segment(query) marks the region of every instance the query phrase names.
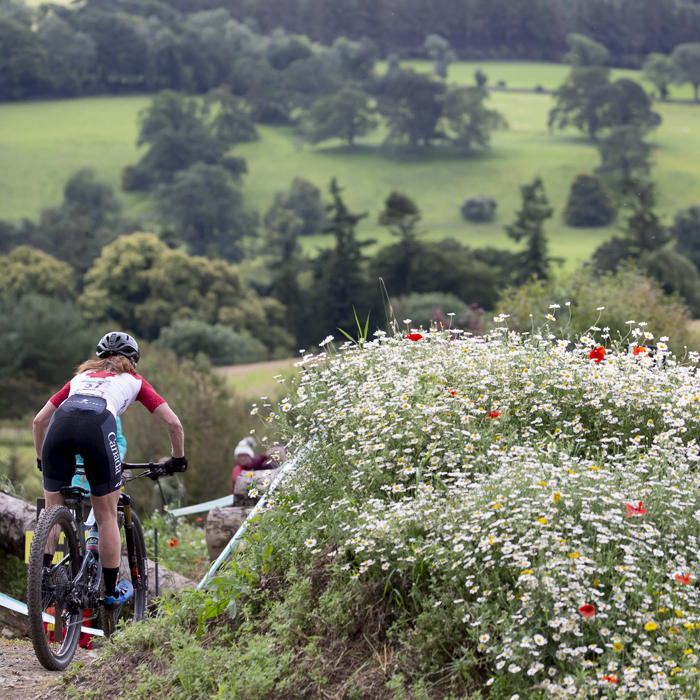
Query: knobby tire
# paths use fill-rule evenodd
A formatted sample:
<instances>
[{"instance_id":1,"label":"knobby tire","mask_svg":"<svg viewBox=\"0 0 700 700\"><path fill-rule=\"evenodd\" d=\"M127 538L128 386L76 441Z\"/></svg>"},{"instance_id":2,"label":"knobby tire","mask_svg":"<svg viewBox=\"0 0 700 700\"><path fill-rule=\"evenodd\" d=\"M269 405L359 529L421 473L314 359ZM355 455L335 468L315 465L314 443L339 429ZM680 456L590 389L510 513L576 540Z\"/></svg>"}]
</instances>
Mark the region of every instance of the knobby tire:
<instances>
[{"instance_id":1,"label":"knobby tire","mask_svg":"<svg viewBox=\"0 0 700 700\"><path fill-rule=\"evenodd\" d=\"M65 627L62 619L53 625L54 630L50 630L51 625L45 623L42 614L50 608L53 600L54 620L63 613L72 584L80 569L81 559L81 552L72 512L64 506L56 505L45 510L37 524L30 551L27 580L27 600L30 634L35 653L39 661L45 669L57 671L65 669L71 662L78 644L83 612L68 614ZM55 591L43 590L44 580L43 560L45 547L50 536L57 541L56 533L50 534L55 526L64 534L64 542L58 545L58 550L69 557L68 561L54 572L49 582L53 585L58 584ZM55 632L64 639L60 645L56 640L49 642L49 635Z\"/></svg>"}]
</instances>

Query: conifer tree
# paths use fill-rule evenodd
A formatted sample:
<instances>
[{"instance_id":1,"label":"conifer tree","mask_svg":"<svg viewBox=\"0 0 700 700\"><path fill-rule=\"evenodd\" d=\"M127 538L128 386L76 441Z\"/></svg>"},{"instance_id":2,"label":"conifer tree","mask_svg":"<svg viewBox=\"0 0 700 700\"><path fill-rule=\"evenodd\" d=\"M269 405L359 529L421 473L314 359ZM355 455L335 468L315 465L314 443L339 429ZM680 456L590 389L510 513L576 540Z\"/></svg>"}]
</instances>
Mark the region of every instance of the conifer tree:
<instances>
[{"instance_id":1,"label":"conifer tree","mask_svg":"<svg viewBox=\"0 0 700 700\"><path fill-rule=\"evenodd\" d=\"M543 223L553 215L553 209L549 204L541 177L537 176L532 183L521 187L522 197L522 208L518 213L515 223L505 227L508 236L517 242L526 239L526 249L518 254L519 258L516 270L514 284L519 285L534 277L548 279L550 264L554 259L549 257L547 253L548 244L544 231Z\"/></svg>"},{"instance_id":2,"label":"conifer tree","mask_svg":"<svg viewBox=\"0 0 700 700\"><path fill-rule=\"evenodd\" d=\"M350 212L341 195L342 191L334 177L330 185L332 201L327 207L327 224L321 232L334 235L335 247L320 254L314 262L314 315L312 323L316 342L320 342L326 335L335 333L336 337L338 327L349 332L356 327L355 312L359 318L365 318L370 309L370 300L372 296L364 273L362 247L371 242L361 242L357 240L356 231L357 224L369 214L355 214Z\"/></svg>"}]
</instances>

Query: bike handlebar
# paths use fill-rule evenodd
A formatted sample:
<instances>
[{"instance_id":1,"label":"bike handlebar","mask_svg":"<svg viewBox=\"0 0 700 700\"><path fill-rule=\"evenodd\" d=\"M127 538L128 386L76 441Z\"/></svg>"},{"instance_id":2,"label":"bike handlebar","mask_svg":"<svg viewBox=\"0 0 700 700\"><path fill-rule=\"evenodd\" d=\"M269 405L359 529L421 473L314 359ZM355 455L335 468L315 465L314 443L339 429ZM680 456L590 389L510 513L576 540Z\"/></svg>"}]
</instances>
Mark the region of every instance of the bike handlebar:
<instances>
[{"instance_id":1,"label":"bike handlebar","mask_svg":"<svg viewBox=\"0 0 700 700\"><path fill-rule=\"evenodd\" d=\"M156 480L162 476L169 475L164 468L164 463L157 462L139 463L130 463L122 462L122 470L144 469L145 471L137 476L132 477L128 479L124 479L124 481L131 481L137 478L147 477Z\"/></svg>"}]
</instances>

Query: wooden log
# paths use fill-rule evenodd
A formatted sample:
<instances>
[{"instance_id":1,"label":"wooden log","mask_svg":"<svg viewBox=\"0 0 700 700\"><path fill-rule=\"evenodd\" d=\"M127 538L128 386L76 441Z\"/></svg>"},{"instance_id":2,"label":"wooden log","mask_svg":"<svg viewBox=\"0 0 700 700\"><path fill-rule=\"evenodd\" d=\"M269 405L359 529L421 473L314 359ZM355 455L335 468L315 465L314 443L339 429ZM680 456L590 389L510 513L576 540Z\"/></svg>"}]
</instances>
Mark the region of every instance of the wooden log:
<instances>
[{"instance_id":1,"label":"wooden log","mask_svg":"<svg viewBox=\"0 0 700 700\"><path fill-rule=\"evenodd\" d=\"M34 531L36 523L36 506L0 489L0 549L24 560L25 556L25 534L27 530ZM168 593L197 584L193 581L174 572L168 572L164 565L159 565L159 582L160 594ZM155 598L155 564L149 558L148 562L149 576L149 600ZM125 570L129 570L128 562L124 556Z\"/></svg>"},{"instance_id":2,"label":"wooden log","mask_svg":"<svg viewBox=\"0 0 700 700\"><path fill-rule=\"evenodd\" d=\"M5 551L24 560L25 554L25 531L34 530L36 522L36 506L25 501L5 491L0 490L0 549Z\"/></svg>"},{"instance_id":3,"label":"wooden log","mask_svg":"<svg viewBox=\"0 0 700 700\"><path fill-rule=\"evenodd\" d=\"M217 508L209 511L206 524L206 539L209 557L211 561L216 560L236 532L243 523L253 509L253 506L232 506L234 507Z\"/></svg>"}]
</instances>

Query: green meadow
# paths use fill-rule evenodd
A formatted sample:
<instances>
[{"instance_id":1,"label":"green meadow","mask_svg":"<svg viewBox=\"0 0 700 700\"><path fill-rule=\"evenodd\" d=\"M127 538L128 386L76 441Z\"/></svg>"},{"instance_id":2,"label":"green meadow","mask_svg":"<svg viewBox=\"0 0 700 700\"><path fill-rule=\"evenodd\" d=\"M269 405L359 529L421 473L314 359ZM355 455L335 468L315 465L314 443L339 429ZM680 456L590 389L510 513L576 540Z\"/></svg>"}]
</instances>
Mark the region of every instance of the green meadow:
<instances>
[{"instance_id":1,"label":"green meadow","mask_svg":"<svg viewBox=\"0 0 700 700\"><path fill-rule=\"evenodd\" d=\"M236 152L247 159L249 171L243 182L247 205L263 215L277 190L287 187L294 176L303 176L325 190L331 178L337 176L351 210L370 213L360 226L361 236L384 244L391 236L375 222L384 199L394 189L412 196L422 209L425 236L431 240L451 236L470 246L512 247L502 227L511 221L520 204L519 186L541 174L557 214L547 225L552 254L566 259L569 268L588 258L597 245L611 236L616 226L592 230L570 229L563 224L562 215L571 182L578 172L591 172L599 162L597 150L575 130L549 133L546 124L553 97L532 92L492 91L490 105L505 114L511 129L494 134L491 150L468 157L437 147L420 153L382 146L385 134L379 130L350 149L338 141L312 146L304 143L291 127L259 127L259 140L238 146ZM118 188L121 168L137 160L138 112L150 103L148 96L91 98L0 105L0 219L37 218L41 208L59 203L64 180L79 167L94 167L100 176ZM656 103L664 122L652 138L656 145L654 178L658 184L660 210L668 219L677 209L700 200L700 107L690 104ZM449 81L471 84L474 70L481 65L492 84L503 79L509 87L552 89L562 82L569 68L555 64L513 63L460 63L450 67ZM468 224L462 220L458 208L469 195L490 194L498 201L498 219L491 225ZM142 195L122 194L126 213L150 221L153 203ZM330 243L326 236L317 236L303 240L308 254ZM428 62L406 62L421 70L430 70Z\"/></svg>"}]
</instances>

